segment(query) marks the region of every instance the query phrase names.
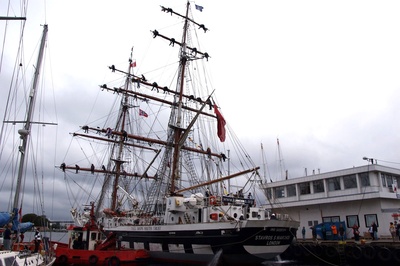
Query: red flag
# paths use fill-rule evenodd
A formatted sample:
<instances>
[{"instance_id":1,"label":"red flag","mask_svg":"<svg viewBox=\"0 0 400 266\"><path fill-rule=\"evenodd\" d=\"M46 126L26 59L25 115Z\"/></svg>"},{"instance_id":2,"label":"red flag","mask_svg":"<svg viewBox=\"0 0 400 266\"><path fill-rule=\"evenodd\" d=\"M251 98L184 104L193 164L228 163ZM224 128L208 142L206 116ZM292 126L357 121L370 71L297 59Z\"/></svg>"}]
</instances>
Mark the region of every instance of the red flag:
<instances>
[{"instance_id":1,"label":"red flag","mask_svg":"<svg viewBox=\"0 0 400 266\"><path fill-rule=\"evenodd\" d=\"M225 141L226 133L225 128L226 122L221 113L220 113L216 104L214 104L214 111L217 117L217 134L221 142L223 142Z\"/></svg>"},{"instance_id":2,"label":"red flag","mask_svg":"<svg viewBox=\"0 0 400 266\"><path fill-rule=\"evenodd\" d=\"M136 61L133 61L130 65L130 67L136 67Z\"/></svg>"},{"instance_id":3,"label":"red flag","mask_svg":"<svg viewBox=\"0 0 400 266\"><path fill-rule=\"evenodd\" d=\"M139 116L149 117L148 116L148 114L141 109L139 109Z\"/></svg>"}]
</instances>

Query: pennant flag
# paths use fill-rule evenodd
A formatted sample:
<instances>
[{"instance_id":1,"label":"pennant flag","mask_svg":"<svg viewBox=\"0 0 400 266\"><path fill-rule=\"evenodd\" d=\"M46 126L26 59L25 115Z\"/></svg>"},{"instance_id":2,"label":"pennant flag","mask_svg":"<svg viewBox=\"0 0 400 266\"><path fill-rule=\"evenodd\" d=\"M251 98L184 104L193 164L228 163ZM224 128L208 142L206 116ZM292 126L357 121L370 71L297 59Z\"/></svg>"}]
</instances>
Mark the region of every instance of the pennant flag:
<instances>
[{"instance_id":1,"label":"pennant flag","mask_svg":"<svg viewBox=\"0 0 400 266\"><path fill-rule=\"evenodd\" d=\"M203 8L203 6L197 5L195 3L195 8L201 12L202 12Z\"/></svg>"},{"instance_id":2,"label":"pennant flag","mask_svg":"<svg viewBox=\"0 0 400 266\"><path fill-rule=\"evenodd\" d=\"M139 109L139 116L149 117L148 116L148 114L144 111L141 109Z\"/></svg>"},{"instance_id":3,"label":"pennant flag","mask_svg":"<svg viewBox=\"0 0 400 266\"><path fill-rule=\"evenodd\" d=\"M136 61L133 61L130 65L130 67L136 67Z\"/></svg>"},{"instance_id":4,"label":"pennant flag","mask_svg":"<svg viewBox=\"0 0 400 266\"><path fill-rule=\"evenodd\" d=\"M217 117L217 134L221 142L223 142L225 141L226 133L225 128L226 122L221 113L220 113L216 104L214 104L214 111Z\"/></svg>"}]
</instances>

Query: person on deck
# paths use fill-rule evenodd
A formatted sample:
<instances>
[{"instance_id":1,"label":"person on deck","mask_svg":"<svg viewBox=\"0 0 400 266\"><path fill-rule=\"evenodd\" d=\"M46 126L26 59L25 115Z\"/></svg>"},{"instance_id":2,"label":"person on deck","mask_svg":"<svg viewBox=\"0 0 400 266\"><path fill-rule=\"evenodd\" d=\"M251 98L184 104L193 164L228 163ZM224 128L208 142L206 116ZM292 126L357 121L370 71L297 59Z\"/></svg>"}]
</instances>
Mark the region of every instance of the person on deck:
<instances>
[{"instance_id":1,"label":"person on deck","mask_svg":"<svg viewBox=\"0 0 400 266\"><path fill-rule=\"evenodd\" d=\"M304 241L305 239L306 230L304 226L303 226L302 231L302 235Z\"/></svg>"},{"instance_id":2,"label":"person on deck","mask_svg":"<svg viewBox=\"0 0 400 266\"><path fill-rule=\"evenodd\" d=\"M3 242L4 250L11 250L11 237L12 231L11 233L12 223L8 223L6 228L3 234Z\"/></svg>"},{"instance_id":3,"label":"person on deck","mask_svg":"<svg viewBox=\"0 0 400 266\"><path fill-rule=\"evenodd\" d=\"M39 249L39 246L41 242L41 234L39 228L36 227L34 238L35 248L34 253L37 253Z\"/></svg>"},{"instance_id":4,"label":"person on deck","mask_svg":"<svg viewBox=\"0 0 400 266\"><path fill-rule=\"evenodd\" d=\"M207 188L205 192L205 195L207 198L211 196L211 194L208 187Z\"/></svg>"}]
</instances>

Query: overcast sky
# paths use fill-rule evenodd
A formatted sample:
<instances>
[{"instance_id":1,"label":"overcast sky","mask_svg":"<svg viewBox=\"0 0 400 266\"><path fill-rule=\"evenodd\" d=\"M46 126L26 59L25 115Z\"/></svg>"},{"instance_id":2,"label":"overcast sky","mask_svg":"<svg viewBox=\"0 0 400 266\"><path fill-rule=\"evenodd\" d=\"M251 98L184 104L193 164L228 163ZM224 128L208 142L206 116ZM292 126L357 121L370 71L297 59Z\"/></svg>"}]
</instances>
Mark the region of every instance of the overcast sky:
<instances>
[{"instance_id":1,"label":"overcast sky","mask_svg":"<svg viewBox=\"0 0 400 266\"><path fill-rule=\"evenodd\" d=\"M256 163L262 164L260 146L262 142L272 181L281 180L280 163L289 171L289 178L303 176L307 167L309 175L313 170L324 172L366 164L362 157L370 157L387 166L399 167L400 159L399 115L400 89L400 30L400 1L254 1L212 1L202 0L195 3L204 7L203 12L195 12L195 18L210 29L206 36L205 48L211 56L210 66L221 109L229 125L233 128ZM73 132L86 123L94 111L90 102L98 96L98 85L104 83L109 74L108 65L126 64L132 45L139 68L152 36L150 30L166 28L168 16L160 11L160 5L172 8L178 12L183 12L186 0L109 1L96 0L48 1L44 7L45 1L29 1L25 35L26 57L30 56L39 41L42 29L40 24L49 24L48 51L51 61L51 83L57 104L57 116L53 116L59 125L57 130L58 146L56 159L48 164L50 168L63 161L70 139L69 132ZM1 74L2 96L10 85L5 85L11 73L15 52L11 47L18 31L9 29L19 22L8 22L9 30L3 56ZM58 205L45 212L51 217L69 218L69 203L61 189L55 192L66 206ZM10 15L20 16L19 0L12 5ZM61 188L62 176L56 171L57 186ZM0 21L2 37L6 22ZM2 113L5 98L0 97ZM278 137L280 142L280 156L277 144ZM1 16L7 15L3 7Z\"/></svg>"}]
</instances>

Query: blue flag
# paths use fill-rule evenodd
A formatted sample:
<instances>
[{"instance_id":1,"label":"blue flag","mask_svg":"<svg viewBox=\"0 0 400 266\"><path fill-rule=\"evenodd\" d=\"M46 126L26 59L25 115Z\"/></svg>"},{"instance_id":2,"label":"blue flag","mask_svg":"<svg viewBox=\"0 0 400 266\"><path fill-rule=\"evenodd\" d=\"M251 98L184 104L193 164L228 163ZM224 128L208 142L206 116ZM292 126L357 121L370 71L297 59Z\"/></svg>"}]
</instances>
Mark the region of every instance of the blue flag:
<instances>
[{"instance_id":1,"label":"blue flag","mask_svg":"<svg viewBox=\"0 0 400 266\"><path fill-rule=\"evenodd\" d=\"M202 12L203 8L204 7L196 4L195 3L195 8L201 12Z\"/></svg>"}]
</instances>

